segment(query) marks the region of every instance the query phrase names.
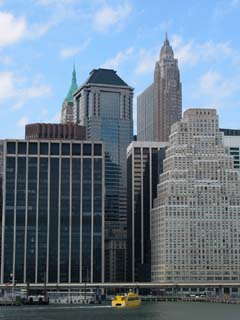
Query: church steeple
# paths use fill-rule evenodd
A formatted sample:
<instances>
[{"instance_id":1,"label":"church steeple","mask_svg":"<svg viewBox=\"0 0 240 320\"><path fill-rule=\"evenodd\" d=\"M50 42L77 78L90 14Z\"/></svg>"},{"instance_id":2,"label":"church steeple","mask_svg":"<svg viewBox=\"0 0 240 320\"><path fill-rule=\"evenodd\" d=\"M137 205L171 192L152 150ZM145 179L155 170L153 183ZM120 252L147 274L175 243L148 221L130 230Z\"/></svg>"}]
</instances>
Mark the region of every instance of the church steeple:
<instances>
[{"instance_id":1,"label":"church steeple","mask_svg":"<svg viewBox=\"0 0 240 320\"><path fill-rule=\"evenodd\" d=\"M65 99L68 102L73 102L73 94L78 88L77 80L76 75L75 64L73 67L72 76L72 80L71 85L69 89L68 93Z\"/></svg>"}]
</instances>

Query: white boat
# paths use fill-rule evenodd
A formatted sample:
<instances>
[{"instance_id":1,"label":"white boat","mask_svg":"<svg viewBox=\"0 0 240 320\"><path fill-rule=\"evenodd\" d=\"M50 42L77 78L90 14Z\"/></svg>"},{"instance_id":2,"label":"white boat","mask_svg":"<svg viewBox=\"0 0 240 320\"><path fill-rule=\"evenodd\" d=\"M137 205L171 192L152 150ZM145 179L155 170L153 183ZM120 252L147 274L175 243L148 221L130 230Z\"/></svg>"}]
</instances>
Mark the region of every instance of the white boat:
<instances>
[{"instance_id":1,"label":"white boat","mask_svg":"<svg viewBox=\"0 0 240 320\"><path fill-rule=\"evenodd\" d=\"M57 292L48 292L49 303L52 304L92 304L97 303L96 294L95 292L91 291L59 291Z\"/></svg>"}]
</instances>

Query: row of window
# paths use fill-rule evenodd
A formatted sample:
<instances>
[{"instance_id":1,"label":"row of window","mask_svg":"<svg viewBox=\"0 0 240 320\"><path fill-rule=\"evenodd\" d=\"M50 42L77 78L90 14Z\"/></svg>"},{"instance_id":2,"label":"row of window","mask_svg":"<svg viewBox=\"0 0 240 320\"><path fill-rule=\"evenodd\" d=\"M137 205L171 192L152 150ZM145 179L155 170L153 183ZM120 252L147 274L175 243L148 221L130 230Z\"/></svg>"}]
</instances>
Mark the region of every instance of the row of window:
<instances>
[{"instance_id":1,"label":"row of window","mask_svg":"<svg viewBox=\"0 0 240 320\"><path fill-rule=\"evenodd\" d=\"M82 144L78 143L64 143L50 142L52 143L44 142L17 142L19 143L13 142L7 142L7 154L27 154L33 155L37 154L46 155L50 154L51 155L72 155L79 156L77 155L92 156L90 155L98 156L102 156L102 144L93 144L86 143Z\"/></svg>"}]
</instances>

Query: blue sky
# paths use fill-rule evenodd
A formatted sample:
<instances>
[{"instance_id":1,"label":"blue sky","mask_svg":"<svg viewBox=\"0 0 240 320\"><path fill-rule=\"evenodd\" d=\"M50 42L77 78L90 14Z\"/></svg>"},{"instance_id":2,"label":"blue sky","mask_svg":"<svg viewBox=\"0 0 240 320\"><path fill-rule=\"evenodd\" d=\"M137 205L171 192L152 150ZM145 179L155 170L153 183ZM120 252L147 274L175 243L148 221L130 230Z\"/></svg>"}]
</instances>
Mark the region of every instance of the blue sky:
<instances>
[{"instance_id":1,"label":"blue sky","mask_svg":"<svg viewBox=\"0 0 240 320\"><path fill-rule=\"evenodd\" d=\"M135 97L152 82L154 68L166 31L179 61L183 91L183 109L190 107L214 107L218 109L221 127L240 128L240 0L174 0L170 1L156 0L108 0L0 0L0 138L24 138L24 124L36 122L58 122L62 103L70 84L73 63L75 62L79 86L86 79L93 68L105 67L114 68L127 83L135 88ZM136 98L134 108L134 118L136 118Z\"/></svg>"}]
</instances>

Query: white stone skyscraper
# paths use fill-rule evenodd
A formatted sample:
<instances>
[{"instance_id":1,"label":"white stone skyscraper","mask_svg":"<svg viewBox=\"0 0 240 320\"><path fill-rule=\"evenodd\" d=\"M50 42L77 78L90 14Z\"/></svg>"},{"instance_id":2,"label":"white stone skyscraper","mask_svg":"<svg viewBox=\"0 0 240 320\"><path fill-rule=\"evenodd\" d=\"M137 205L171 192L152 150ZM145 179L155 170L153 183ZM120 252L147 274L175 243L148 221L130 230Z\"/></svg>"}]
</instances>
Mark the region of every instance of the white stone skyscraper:
<instances>
[{"instance_id":1,"label":"white stone skyscraper","mask_svg":"<svg viewBox=\"0 0 240 320\"><path fill-rule=\"evenodd\" d=\"M171 129L169 144L163 164L163 172L160 176L157 195L152 212L151 231L152 267L152 280L156 282L185 282L208 281L212 282L231 281L240 281L240 252L239 248L240 234L240 177L238 169L234 169L233 158L226 150L223 141L223 133L219 132L218 117L215 109L189 109L184 114L183 120L174 124Z\"/></svg>"},{"instance_id":2,"label":"white stone skyscraper","mask_svg":"<svg viewBox=\"0 0 240 320\"><path fill-rule=\"evenodd\" d=\"M167 36L161 49L159 60L155 63L154 82L143 93L138 96L137 103L137 130L138 140L143 141L168 141L171 125L180 120L182 115L182 88L180 80L180 74L178 66L178 60L174 58L174 53Z\"/></svg>"}]
</instances>

